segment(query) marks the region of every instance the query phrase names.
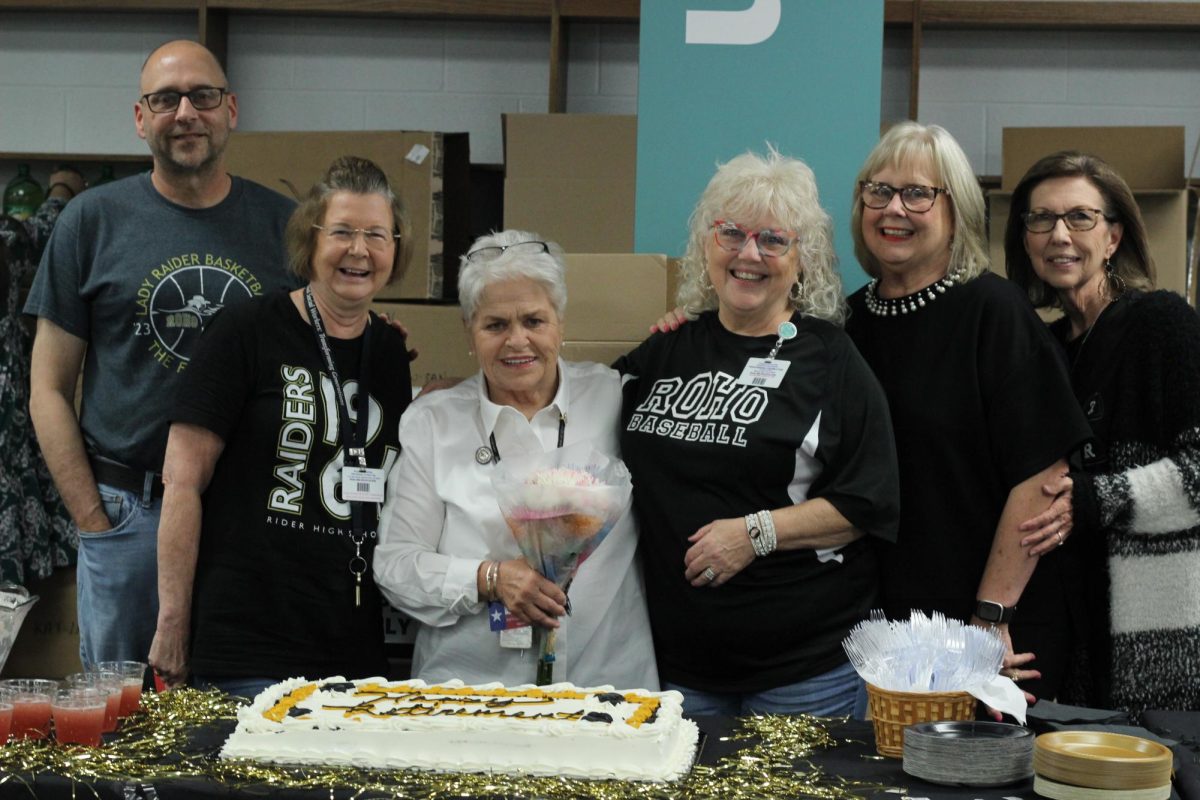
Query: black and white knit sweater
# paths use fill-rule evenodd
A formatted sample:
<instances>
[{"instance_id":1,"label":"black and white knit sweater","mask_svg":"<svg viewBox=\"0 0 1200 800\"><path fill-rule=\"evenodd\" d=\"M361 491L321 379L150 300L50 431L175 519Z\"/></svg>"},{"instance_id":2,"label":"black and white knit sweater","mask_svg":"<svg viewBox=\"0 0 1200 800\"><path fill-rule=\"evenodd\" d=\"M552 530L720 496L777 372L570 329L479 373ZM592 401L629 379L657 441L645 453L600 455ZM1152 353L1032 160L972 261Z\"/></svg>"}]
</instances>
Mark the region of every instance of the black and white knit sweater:
<instances>
[{"instance_id":1,"label":"black and white knit sweater","mask_svg":"<svg viewBox=\"0 0 1200 800\"><path fill-rule=\"evenodd\" d=\"M1066 344L1076 393L1097 435L1097 442L1084 452L1084 472L1073 472L1075 533L1104 548L1108 583L1108 641L1093 654L1092 669L1102 670L1096 704L1139 712L1148 708L1200 710L1200 317L1178 296L1165 290L1150 293L1130 292L1111 304L1085 337Z\"/></svg>"}]
</instances>

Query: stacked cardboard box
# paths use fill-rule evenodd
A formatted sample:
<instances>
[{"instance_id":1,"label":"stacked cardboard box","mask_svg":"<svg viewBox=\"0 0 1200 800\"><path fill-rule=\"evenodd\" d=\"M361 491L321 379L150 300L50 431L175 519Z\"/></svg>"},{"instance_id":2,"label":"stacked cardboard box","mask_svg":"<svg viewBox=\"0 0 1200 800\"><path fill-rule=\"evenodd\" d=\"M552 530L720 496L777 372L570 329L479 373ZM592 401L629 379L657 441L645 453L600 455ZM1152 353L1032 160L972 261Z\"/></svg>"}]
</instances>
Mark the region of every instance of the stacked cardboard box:
<instances>
[{"instance_id":1,"label":"stacked cardboard box","mask_svg":"<svg viewBox=\"0 0 1200 800\"><path fill-rule=\"evenodd\" d=\"M630 253L633 249L636 161L636 116L584 114L507 114L503 119L505 158L504 227L534 231L559 244L570 253Z\"/></svg>"},{"instance_id":2,"label":"stacked cardboard box","mask_svg":"<svg viewBox=\"0 0 1200 800\"><path fill-rule=\"evenodd\" d=\"M568 302L565 323L565 340L561 354L564 359L610 363L642 341L648 333L649 326L674 305L673 276L675 264L664 256L652 254L570 254L566 256ZM380 302L373 305L374 310L400 320L409 329L409 346L417 349L421 355L412 364L414 386L421 386L433 379L470 376L478 370L478 364L469 353L469 343L457 305L410 302Z\"/></svg>"},{"instance_id":3,"label":"stacked cardboard box","mask_svg":"<svg viewBox=\"0 0 1200 800\"><path fill-rule=\"evenodd\" d=\"M29 580L26 585L30 592L40 598L29 611L18 634L3 670L3 678L26 677L60 679L81 669L76 599L76 578L74 568L62 568L54 571L48 578Z\"/></svg>"}]
</instances>

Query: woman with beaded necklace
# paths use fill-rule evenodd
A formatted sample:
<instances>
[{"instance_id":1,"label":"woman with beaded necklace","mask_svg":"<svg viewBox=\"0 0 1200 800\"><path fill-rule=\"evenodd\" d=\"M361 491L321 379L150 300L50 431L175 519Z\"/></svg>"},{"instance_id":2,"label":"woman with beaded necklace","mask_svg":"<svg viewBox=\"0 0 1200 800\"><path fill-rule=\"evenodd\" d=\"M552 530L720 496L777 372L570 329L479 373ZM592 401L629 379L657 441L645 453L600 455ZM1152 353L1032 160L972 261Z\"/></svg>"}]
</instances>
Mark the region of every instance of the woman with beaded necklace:
<instances>
[{"instance_id":1,"label":"woman with beaded necklace","mask_svg":"<svg viewBox=\"0 0 1200 800\"><path fill-rule=\"evenodd\" d=\"M1144 708L1200 710L1200 600L1194 590L1200 559L1200 406L1200 319L1181 297L1167 290L1154 291L1154 267L1143 219L1128 185L1110 165L1093 156L1065 150L1045 157L1032 166L1015 188L1004 241L1008 274L1038 307L1061 307L1065 315L1049 327L1068 355L1073 388L1095 435L1070 473L1047 484L1045 493L1058 498L1052 508L1022 526L1030 540L1045 540L1049 520L1068 512L1078 534L1064 553L1078 557L1082 568L1079 590L1089 614L1089 634L1073 660L1066 693L1069 702L1139 712Z\"/></svg>"},{"instance_id":2,"label":"woman with beaded necklace","mask_svg":"<svg viewBox=\"0 0 1200 800\"><path fill-rule=\"evenodd\" d=\"M889 399L900 471L901 513L897 543L882 543L882 605L890 618L904 618L912 608L995 626L1010 644L1003 671L1030 693L1053 698L1064 670L1072 626L1056 548L1069 535L1069 518L1053 518L1046 538L1026 548L1018 525L1051 505L1041 487L1067 471L1065 457L1089 436L1055 344L1018 288L988 272L984 230L984 199L964 152L944 128L908 122L892 127L869 155L857 178L852 224L856 255L873 280L849 298L850 315L845 328L875 373Z\"/></svg>"}]
</instances>

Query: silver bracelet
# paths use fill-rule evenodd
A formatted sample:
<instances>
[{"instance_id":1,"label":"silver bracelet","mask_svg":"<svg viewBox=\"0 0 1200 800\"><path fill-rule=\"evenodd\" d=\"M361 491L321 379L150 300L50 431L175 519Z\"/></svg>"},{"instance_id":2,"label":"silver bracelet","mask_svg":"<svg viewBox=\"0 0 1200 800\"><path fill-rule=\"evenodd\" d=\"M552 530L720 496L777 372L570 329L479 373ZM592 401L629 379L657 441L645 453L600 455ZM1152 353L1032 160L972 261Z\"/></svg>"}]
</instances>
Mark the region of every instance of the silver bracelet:
<instances>
[{"instance_id":1,"label":"silver bracelet","mask_svg":"<svg viewBox=\"0 0 1200 800\"><path fill-rule=\"evenodd\" d=\"M767 509L756 513L760 525L763 531L763 552L759 555L766 555L776 550L778 545L777 538L777 533L771 512Z\"/></svg>"},{"instance_id":2,"label":"silver bracelet","mask_svg":"<svg viewBox=\"0 0 1200 800\"><path fill-rule=\"evenodd\" d=\"M770 550L765 549L765 532L757 512L744 516L747 532L749 538L756 557L761 557L767 554Z\"/></svg>"}]
</instances>

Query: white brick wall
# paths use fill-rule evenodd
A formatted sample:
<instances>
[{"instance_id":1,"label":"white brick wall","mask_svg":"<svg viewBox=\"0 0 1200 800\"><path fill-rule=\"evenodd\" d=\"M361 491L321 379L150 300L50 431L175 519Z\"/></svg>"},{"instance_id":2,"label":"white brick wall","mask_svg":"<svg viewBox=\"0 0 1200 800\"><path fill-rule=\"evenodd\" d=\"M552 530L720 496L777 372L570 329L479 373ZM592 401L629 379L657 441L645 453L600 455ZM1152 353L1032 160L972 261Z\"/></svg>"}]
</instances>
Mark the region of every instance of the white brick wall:
<instances>
[{"instance_id":1,"label":"white brick wall","mask_svg":"<svg viewBox=\"0 0 1200 800\"><path fill-rule=\"evenodd\" d=\"M473 162L494 164L503 161L500 116L504 112L544 112L547 108L549 28L546 23L491 23L348 17L309 17L231 14L229 29L229 78L239 97L242 130L423 129L470 132ZM132 109L141 62L152 47L168 39L195 35L193 17L183 15L113 14L78 15L0 12L0 151L146 153L132 128ZM638 37L636 24L572 24L569 29L568 111L636 114Z\"/></svg>"},{"instance_id":2,"label":"white brick wall","mask_svg":"<svg viewBox=\"0 0 1200 800\"><path fill-rule=\"evenodd\" d=\"M1001 172L1001 139L1004 126L1181 125L1186 127L1186 157L1189 163L1200 125L1200 32L1114 32L927 30L923 38L919 116L921 121L946 126L960 141L978 173L996 175Z\"/></svg>"},{"instance_id":3,"label":"white brick wall","mask_svg":"<svg viewBox=\"0 0 1200 800\"><path fill-rule=\"evenodd\" d=\"M229 25L230 79L241 100L241 127L246 130L406 128L469 132L475 163L502 161L500 113L546 110L548 31L546 23L487 23L376 18L234 14ZM923 43L920 118L946 126L962 143L978 173L999 174L1001 129L1006 125L1185 124L1189 157L1200 127L1200 33L925 30ZM146 153L132 129L132 107L141 61L155 43L194 34L194 17L182 14L75 14L0 12L0 151ZM568 110L575 112L636 113L638 36L636 24L573 24L569 27ZM907 31L890 30L885 33L882 119L901 119L907 114L909 38ZM0 182L12 174L13 162L0 162Z\"/></svg>"}]
</instances>

